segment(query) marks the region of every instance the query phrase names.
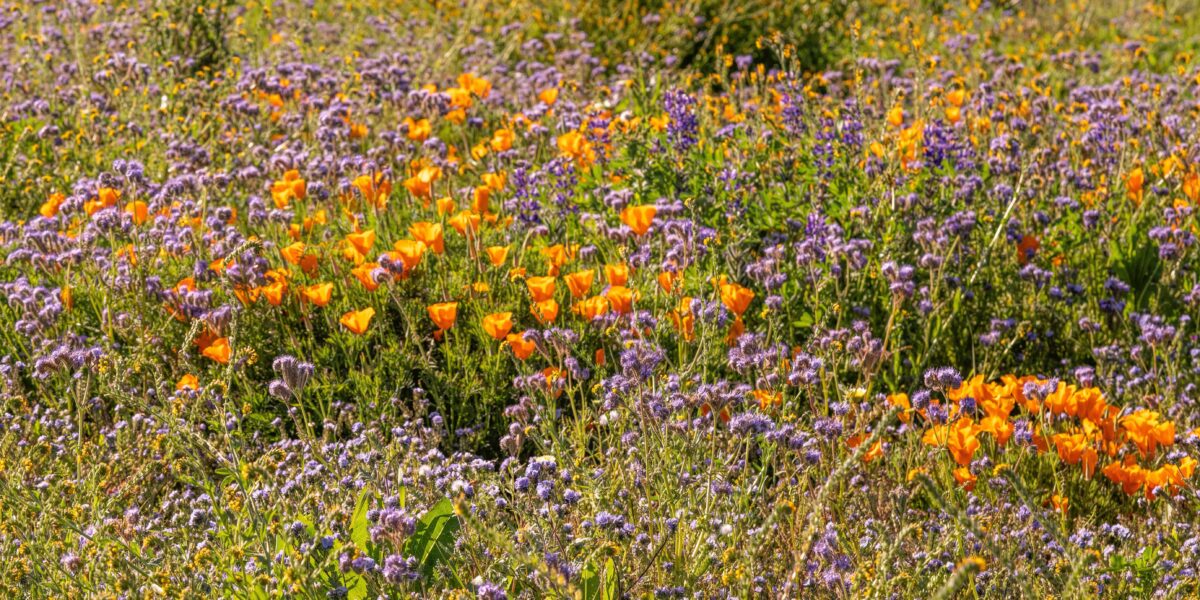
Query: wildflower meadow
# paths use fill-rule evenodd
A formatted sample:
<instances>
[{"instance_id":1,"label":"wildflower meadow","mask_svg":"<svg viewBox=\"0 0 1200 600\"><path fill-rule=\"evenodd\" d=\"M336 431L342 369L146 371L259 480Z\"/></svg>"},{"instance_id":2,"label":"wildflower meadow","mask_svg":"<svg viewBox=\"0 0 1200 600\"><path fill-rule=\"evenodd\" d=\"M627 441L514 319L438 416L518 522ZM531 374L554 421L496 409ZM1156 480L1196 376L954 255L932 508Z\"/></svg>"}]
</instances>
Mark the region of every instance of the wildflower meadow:
<instances>
[{"instance_id":1,"label":"wildflower meadow","mask_svg":"<svg viewBox=\"0 0 1200 600\"><path fill-rule=\"evenodd\" d=\"M1200 598L1200 77L1200 7L1191 0L806 0L456 1L396 0L2 0L0 18L0 598L583 598Z\"/></svg>"}]
</instances>

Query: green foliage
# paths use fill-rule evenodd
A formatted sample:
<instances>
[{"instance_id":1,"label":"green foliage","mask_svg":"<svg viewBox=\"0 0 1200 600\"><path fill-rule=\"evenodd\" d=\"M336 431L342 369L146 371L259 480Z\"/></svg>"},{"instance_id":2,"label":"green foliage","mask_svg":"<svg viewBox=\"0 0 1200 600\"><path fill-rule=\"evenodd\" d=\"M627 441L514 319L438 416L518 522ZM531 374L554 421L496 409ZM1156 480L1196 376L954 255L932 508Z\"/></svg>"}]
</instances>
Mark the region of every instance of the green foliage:
<instances>
[{"instance_id":1,"label":"green foliage","mask_svg":"<svg viewBox=\"0 0 1200 600\"><path fill-rule=\"evenodd\" d=\"M233 10L238 4L233 0L154 0L156 10L151 16L152 23L150 43L161 59L176 61L185 73L195 74L220 68L231 55L230 31L232 27Z\"/></svg>"}]
</instances>

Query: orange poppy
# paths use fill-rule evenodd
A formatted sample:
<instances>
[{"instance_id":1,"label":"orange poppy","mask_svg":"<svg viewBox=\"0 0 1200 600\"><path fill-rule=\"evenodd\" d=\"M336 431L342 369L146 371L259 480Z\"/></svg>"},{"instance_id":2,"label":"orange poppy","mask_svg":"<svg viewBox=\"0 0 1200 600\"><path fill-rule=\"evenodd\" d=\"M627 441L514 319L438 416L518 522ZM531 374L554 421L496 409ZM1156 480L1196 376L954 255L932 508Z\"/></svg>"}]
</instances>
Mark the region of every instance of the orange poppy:
<instances>
[{"instance_id":1,"label":"orange poppy","mask_svg":"<svg viewBox=\"0 0 1200 600\"><path fill-rule=\"evenodd\" d=\"M485 249L492 266L501 266L505 261L508 250L508 246L492 246Z\"/></svg>"},{"instance_id":2,"label":"orange poppy","mask_svg":"<svg viewBox=\"0 0 1200 600\"><path fill-rule=\"evenodd\" d=\"M744 314L755 295L754 291L735 283L723 283L719 288L721 300L725 307L739 317Z\"/></svg>"},{"instance_id":3,"label":"orange poppy","mask_svg":"<svg viewBox=\"0 0 1200 600\"><path fill-rule=\"evenodd\" d=\"M287 289L287 281L281 278L276 281L266 286L261 287L263 295L272 306L279 306L282 302Z\"/></svg>"},{"instance_id":4,"label":"orange poppy","mask_svg":"<svg viewBox=\"0 0 1200 600\"><path fill-rule=\"evenodd\" d=\"M607 280L610 286L626 286L629 275L629 267L623 263L618 264L604 265L604 272Z\"/></svg>"},{"instance_id":5,"label":"orange poppy","mask_svg":"<svg viewBox=\"0 0 1200 600\"><path fill-rule=\"evenodd\" d=\"M339 321L346 329L358 335L363 334L367 329L371 320L375 314L375 310L371 306L363 309L355 311L350 311L342 315Z\"/></svg>"},{"instance_id":6,"label":"orange poppy","mask_svg":"<svg viewBox=\"0 0 1200 600\"><path fill-rule=\"evenodd\" d=\"M569 290L573 298L580 298L586 295L591 288L595 273L592 268L563 276L566 282Z\"/></svg>"},{"instance_id":7,"label":"orange poppy","mask_svg":"<svg viewBox=\"0 0 1200 600\"><path fill-rule=\"evenodd\" d=\"M228 364L231 354L231 349L228 337L219 337L201 346L201 354L204 356L221 364Z\"/></svg>"},{"instance_id":8,"label":"orange poppy","mask_svg":"<svg viewBox=\"0 0 1200 600\"><path fill-rule=\"evenodd\" d=\"M665 293L670 294L677 290L682 281L683 277L681 272L675 271L661 271L656 278L661 288Z\"/></svg>"},{"instance_id":9,"label":"orange poppy","mask_svg":"<svg viewBox=\"0 0 1200 600\"><path fill-rule=\"evenodd\" d=\"M97 195L95 199L85 202L84 207L86 213L90 216L102 209L113 207L121 197L121 192L115 189L106 187L102 187L97 190Z\"/></svg>"},{"instance_id":10,"label":"orange poppy","mask_svg":"<svg viewBox=\"0 0 1200 600\"><path fill-rule=\"evenodd\" d=\"M641 205L639 206L628 206L623 209L620 214L621 221L633 231L638 236L644 235L649 229L652 224L657 212L657 207L653 205Z\"/></svg>"},{"instance_id":11,"label":"orange poppy","mask_svg":"<svg viewBox=\"0 0 1200 600\"><path fill-rule=\"evenodd\" d=\"M374 278L373 272L381 266L377 263L365 263L353 268L351 273L370 293L378 288L379 284Z\"/></svg>"},{"instance_id":12,"label":"orange poppy","mask_svg":"<svg viewBox=\"0 0 1200 600\"><path fill-rule=\"evenodd\" d=\"M486 186L477 186L473 192L473 197L471 207L472 212L483 214L488 212L490 205L490 198L491 190Z\"/></svg>"},{"instance_id":13,"label":"orange poppy","mask_svg":"<svg viewBox=\"0 0 1200 600\"><path fill-rule=\"evenodd\" d=\"M494 339L499 340L505 339L513 326L511 311L490 314L485 316L482 322L483 327L486 333Z\"/></svg>"},{"instance_id":14,"label":"orange poppy","mask_svg":"<svg viewBox=\"0 0 1200 600\"><path fill-rule=\"evenodd\" d=\"M452 328L456 321L458 302L444 302L430 305L427 308L427 312L439 330L444 331Z\"/></svg>"},{"instance_id":15,"label":"orange poppy","mask_svg":"<svg viewBox=\"0 0 1200 600\"><path fill-rule=\"evenodd\" d=\"M366 230L359 232L351 233L346 236L347 241L359 254L364 256L368 254L372 249L376 240L376 236L374 230Z\"/></svg>"},{"instance_id":16,"label":"orange poppy","mask_svg":"<svg viewBox=\"0 0 1200 600\"><path fill-rule=\"evenodd\" d=\"M508 345L512 350L515 357L521 360L525 360L530 357L536 348L536 343L525 339L524 333L510 333L505 338Z\"/></svg>"},{"instance_id":17,"label":"orange poppy","mask_svg":"<svg viewBox=\"0 0 1200 600\"><path fill-rule=\"evenodd\" d=\"M357 189L365 200L374 207L380 209L386 207L387 201L392 189L391 183L386 179L382 173L377 173L373 176L368 174L361 175L353 180L352 186Z\"/></svg>"},{"instance_id":18,"label":"orange poppy","mask_svg":"<svg viewBox=\"0 0 1200 600\"><path fill-rule=\"evenodd\" d=\"M436 254L442 254L444 251L444 238L442 225L438 223L424 222L417 222L410 225L408 229L409 234L416 240L423 243Z\"/></svg>"},{"instance_id":19,"label":"orange poppy","mask_svg":"<svg viewBox=\"0 0 1200 600\"><path fill-rule=\"evenodd\" d=\"M66 198L64 194L56 192L51 194L47 200L43 203L39 209L39 213L44 217L49 218L54 217L58 212L62 203L65 202Z\"/></svg>"},{"instance_id":20,"label":"orange poppy","mask_svg":"<svg viewBox=\"0 0 1200 600\"><path fill-rule=\"evenodd\" d=\"M954 468L953 475L958 485L967 491L972 491L975 487L978 478L970 472L969 468L965 467Z\"/></svg>"},{"instance_id":21,"label":"orange poppy","mask_svg":"<svg viewBox=\"0 0 1200 600\"><path fill-rule=\"evenodd\" d=\"M406 137L410 140L418 142L423 142L429 138L432 133L432 128L429 120L424 118L415 120L410 117L406 117L402 123L407 126Z\"/></svg>"},{"instance_id":22,"label":"orange poppy","mask_svg":"<svg viewBox=\"0 0 1200 600\"><path fill-rule=\"evenodd\" d=\"M552 323L556 320L560 308L558 304L553 298L538 302L531 308L531 312L541 323L546 324Z\"/></svg>"},{"instance_id":23,"label":"orange poppy","mask_svg":"<svg viewBox=\"0 0 1200 600\"><path fill-rule=\"evenodd\" d=\"M1019 264L1024 265L1028 263L1033 258L1040 247L1040 242L1036 236L1030 235L1024 235L1020 241L1017 248L1017 256Z\"/></svg>"},{"instance_id":24,"label":"orange poppy","mask_svg":"<svg viewBox=\"0 0 1200 600\"><path fill-rule=\"evenodd\" d=\"M478 231L481 220L480 216L469 211L461 211L449 219L450 225L460 234L467 235L468 231L473 232Z\"/></svg>"},{"instance_id":25,"label":"orange poppy","mask_svg":"<svg viewBox=\"0 0 1200 600\"><path fill-rule=\"evenodd\" d=\"M481 177L485 185L486 185L493 191L497 192L502 191L506 184L507 176L505 172L496 172L494 173L484 173Z\"/></svg>"},{"instance_id":26,"label":"orange poppy","mask_svg":"<svg viewBox=\"0 0 1200 600\"><path fill-rule=\"evenodd\" d=\"M419 265L427 247L424 242L411 240L402 240L395 242L393 247L395 252L393 258L401 260L406 275Z\"/></svg>"},{"instance_id":27,"label":"orange poppy","mask_svg":"<svg viewBox=\"0 0 1200 600\"><path fill-rule=\"evenodd\" d=\"M130 215L135 225L139 226L143 224L148 220L149 216L148 206L146 202L142 201L134 201L126 204L123 212Z\"/></svg>"},{"instance_id":28,"label":"orange poppy","mask_svg":"<svg viewBox=\"0 0 1200 600\"><path fill-rule=\"evenodd\" d=\"M1136 204L1140 204L1144 194L1144 189L1145 177L1144 170L1140 167L1132 170L1125 178L1125 185L1128 197Z\"/></svg>"},{"instance_id":29,"label":"orange poppy","mask_svg":"<svg viewBox=\"0 0 1200 600\"><path fill-rule=\"evenodd\" d=\"M637 296L635 292L624 286L611 286L605 294L613 310L619 314L627 314L632 311L632 306Z\"/></svg>"},{"instance_id":30,"label":"orange poppy","mask_svg":"<svg viewBox=\"0 0 1200 600\"><path fill-rule=\"evenodd\" d=\"M489 143L492 150L496 152L503 152L512 148L515 137L513 131L509 129L500 129L495 131Z\"/></svg>"},{"instance_id":31,"label":"orange poppy","mask_svg":"<svg viewBox=\"0 0 1200 600\"><path fill-rule=\"evenodd\" d=\"M577 131L570 131L558 137L556 141L557 147L562 155L571 158L582 168L589 168L596 159L596 155L591 142L582 134Z\"/></svg>"},{"instance_id":32,"label":"orange poppy","mask_svg":"<svg viewBox=\"0 0 1200 600\"><path fill-rule=\"evenodd\" d=\"M280 249L280 253L285 261L293 265L299 265L306 249L306 245L302 242L296 242Z\"/></svg>"},{"instance_id":33,"label":"orange poppy","mask_svg":"<svg viewBox=\"0 0 1200 600\"><path fill-rule=\"evenodd\" d=\"M425 199L430 198L432 191L432 184L442 177L442 172L440 168L433 166L424 166L414 175L403 182L404 187L416 198Z\"/></svg>"},{"instance_id":34,"label":"orange poppy","mask_svg":"<svg viewBox=\"0 0 1200 600\"><path fill-rule=\"evenodd\" d=\"M861 455L860 460L864 463L869 463L883 455L882 441L878 440L873 444ZM857 449L866 439L867 435L856 435L847 439L846 444L851 449Z\"/></svg>"},{"instance_id":35,"label":"orange poppy","mask_svg":"<svg viewBox=\"0 0 1200 600\"><path fill-rule=\"evenodd\" d=\"M956 462L961 466L968 466L980 444L976 436L976 427L969 418L962 418L949 427L948 436L946 444Z\"/></svg>"},{"instance_id":36,"label":"orange poppy","mask_svg":"<svg viewBox=\"0 0 1200 600\"><path fill-rule=\"evenodd\" d=\"M179 391L186 389L198 390L200 388L198 379L195 375L189 374L185 374L177 381L176 390Z\"/></svg>"},{"instance_id":37,"label":"orange poppy","mask_svg":"<svg viewBox=\"0 0 1200 600\"><path fill-rule=\"evenodd\" d=\"M556 289L556 282L555 277L531 277L526 279L526 283L534 302L540 303L552 298Z\"/></svg>"},{"instance_id":38,"label":"orange poppy","mask_svg":"<svg viewBox=\"0 0 1200 600\"><path fill-rule=\"evenodd\" d=\"M332 293L334 287L332 283L320 283L308 286L301 289L301 295L304 300L313 304L319 307L324 307L331 301Z\"/></svg>"},{"instance_id":39,"label":"orange poppy","mask_svg":"<svg viewBox=\"0 0 1200 600\"><path fill-rule=\"evenodd\" d=\"M273 183L271 190L272 199L277 209L283 209L287 208L292 200L303 200L306 196L306 183L297 170L288 170L284 174L282 179Z\"/></svg>"},{"instance_id":40,"label":"orange poppy","mask_svg":"<svg viewBox=\"0 0 1200 600\"><path fill-rule=\"evenodd\" d=\"M576 304L574 308L575 312L589 322L607 313L610 308L609 300L603 296L594 296Z\"/></svg>"}]
</instances>

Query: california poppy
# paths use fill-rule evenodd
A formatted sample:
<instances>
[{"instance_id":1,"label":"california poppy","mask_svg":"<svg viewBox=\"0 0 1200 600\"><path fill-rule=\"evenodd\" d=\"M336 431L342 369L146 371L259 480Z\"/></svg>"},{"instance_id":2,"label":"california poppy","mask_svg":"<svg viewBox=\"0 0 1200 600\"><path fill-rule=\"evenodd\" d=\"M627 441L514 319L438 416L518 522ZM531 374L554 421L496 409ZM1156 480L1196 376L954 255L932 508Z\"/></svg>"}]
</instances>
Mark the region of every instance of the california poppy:
<instances>
[{"instance_id":1,"label":"california poppy","mask_svg":"<svg viewBox=\"0 0 1200 600\"><path fill-rule=\"evenodd\" d=\"M202 355L215 361L221 364L228 364L231 354L231 349L228 337L220 337L200 347Z\"/></svg>"},{"instance_id":2,"label":"california poppy","mask_svg":"<svg viewBox=\"0 0 1200 600\"><path fill-rule=\"evenodd\" d=\"M95 198L84 203L84 208L86 213L91 216L100 210L115 206L122 194L120 191L113 188L102 187L97 190L97 194Z\"/></svg>"},{"instance_id":3,"label":"california poppy","mask_svg":"<svg viewBox=\"0 0 1200 600\"><path fill-rule=\"evenodd\" d=\"M363 309L355 311L350 311L342 315L339 322L350 331L359 335L363 334L367 329L371 320L375 314L375 310L371 306Z\"/></svg>"},{"instance_id":4,"label":"california poppy","mask_svg":"<svg viewBox=\"0 0 1200 600\"><path fill-rule=\"evenodd\" d=\"M589 322L602 315L608 312L610 305L608 299L603 296L595 296L579 302L574 306L574 311Z\"/></svg>"},{"instance_id":5,"label":"california poppy","mask_svg":"<svg viewBox=\"0 0 1200 600\"><path fill-rule=\"evenodd\" d=\"M512 148L514 137L513 131L509 129L499 129L494 132L489 144L492 150L496 152L503 152Z\"/></svg>"},{"instance_id":6,"label":"california poppy","mask_svg":"<svg viewBox=\"0 0 1200 600\"><path fill-rule=\"evenodd\" d=\"M626 286L629 275L629 267L623 263L618 264L610 264L604 266L604 272L607 280L610 286Z\"/></svg>"},{"instance_id":7,"label":"california poppy","mask_svg":"<svg viewBox=\"0 0 1200 600\"><path fill-rule=\"evenodd\" d=\"M503 264L506 258L508 250L508 246L492 246L485 249L492 266L499 266Z\"/></svg>"},{"instance_id":8,"label":"california poppy","mask_svg":"<svg viewBox=\"0 0 1200 600\"><path fill-rule=\"evenodd\" d=\"M185 374L176 382L176 390L179 391L186 389L199 390L199 382L196 376L191 374Z\"/></svg>"},{"instance_id":9,"label":"california poppy","mask_svg":"<svg viewBox=\"0 0 1200 600\"><path fill-rule=\"evenodd\" d=\"M540 303L552 298L556 289L556 282L554 277L531 277L526 280L526 284L534 301Z\"/></svg>"},{"instance_id":10,"label":"california poppy","mask_svg":"<svg viewBox=\"0 0 1200 600\"><path fill-rule=\"evenodd\" d=\"M442 254L444 251L444 239L442 225L438 223L424 222L417 222L410 225L408 229L409 234L416 240L423 243L436 254Z\"/></svg>"},{"instance_id":11,"label":"california poppy","mask_svg":"<svg viewBox=\"0 0 1200 600\"><path fill-rule=\"evenodd\" d=\"M1034 256L1040 247L1040 243L1037 237L1032 235L1025 235L1021 239L1017 249L1017 256L1019 264L1024 265L1028 263Z\"/></svg>"},{"instance_id":12,"label":"california poppy","mask_svg":"<svg viewBox=\"0 0 1200 600\"><path fill-rule=\"evenodd\" d=\"M1140 167L1134 169L1126 176L1125 185L1128 197L1136 204L1140 204L1143 197L1144 191L1145 176L1144 170Z\"/></svg>"},{"instance_id":13,"label":"california poppy","mask_svg":"<svg viewBox=\"0 0 1200 600\"><path fill-rule=\"evenodd\" d=\"M452 328L456 321L458 302L444 302L430 305L427 308L427 312L439 330L444 331Z\"/></svg>"},{"instance_id":14,"label":"california poppy","mask_svg":"<svg viewBox=\"0 0 1200 600\"><path fill-rule=\"evenodd\" d=\"M543 324L549 324L554 322L557 318L560 308L558 303L553 298L551 298L538 302L531 308L531 313Z\"/></svg>"},{"instance_id":15,"label":"california poppy","mask_svg":"<svg viewBox=\"0 0 1200 600\"><path fill-rule=\"evenodd\" d=\"M380 268L379 263L364 263L351 270L351 274L370 292L378 288L379 283L374 276L376 270Z\"/></svg>"},{"instance_id":16,"label":"california poppy","mask_svg":"<svg viewBox=\"0 0 1200 600\"><path fill-rule=\"evenodd\" d=\"M653 205L641 205L639 206L628 206L623 209L620 214L621 221L633 231L638 236L644 235L649 229L652 224L657 211L657 207Z\"/></svg>"},{"instance_id":17,"label":"california poppy","mask_svg":"<svg viewBox=\"0 0 1200 600\"><path fill-rule=\"evenodd\" d=\"M971 473L968 467L959 467L953 470L953 475L958 485L967 491L972 491L974 488L977 481L977 477Z\"/></svg>"},{"instance_id":18,"label":"california poppy","mask_svg":"<svg viewBox=\"0 0 1200 600\"><path fill-rule=\"evenodd\" d=\"M138 226L143 224L149 219L149 212L147 203L143 201L134 201L126 204L123 212L131 216L133 223Z\"/></svg>"},{"instance_id":19,"label":"california poppy","mask_svg":"<svg viewBox=\"0 0 1200 600\"><path fill-rule=\"evenodd\" d=\"M589 168L595 161L596 155L591 143L584 135L577 131L571 131L557 137L556 144L561 154L574 160L581 168Z\"/></svg>"},{"instance_id":20,"label":"california poppy","mask_svg":"<svg viewBox=\"0 0 1200 600\"><path fill-rule=\"evenodd\" d=\"M469 211L460 211L448 220L449 224L460 234L468 236L468 232L474 232L478 231L481 220L480 216Z\"/></svg>"},{"instance_id":21,"label":"california poppy","mask_svg":"<svg viewBox=\"0 0 1200 600\"><path fill-rule=\"evenodd\" d=\"M410 140L418 142L423 142L431 136L432 128L429 120L424 118L417 120L407 116L402 123L407 127L406 136Z\"/></svg>"},{"instance_id":22,"label":"california poppy","mask_svg":"<svg viewBox=\"0 0 1200 600\"><path fill-rule=\"evenodd\" d=\"M431 195L433 183L440 179L442 172L440 168L433 166L424 166L419 169L415 175L405 180L403 184L408 191L415 197L419 199L428 199Z\"/></svg>"},{"instance_id":23,"label":"california poppy","mask_svg":"<svg viewBox=\"0 0 1200 600\"><path fill-rule=\"evenodd\" d=\"M750 303L756 295L752 290L735 283L724 283L719 288L721 300L725 307L739 317L747 310Z\"/></svg>"},{"instance_id":24,"label":"california poppy","mask_svg":"<svg viewBox=\"0 0 1200 600\"><path fill-rule=\"evenodd\" d=\"M659 273L656 278L661 289L668 294L674 293L682 281L682 273L675 271L670 271L664 270Z\"/></svg>"},{"instance_id":25,"label":"california poppy","mask_svg":"<svg viewBox=\"0 0 1200 600\"><path fill-rule=\"evenodd\" d=\"M588 269L564 276L564 279L573 298L580 298L586 295L591 288L595 272L594 270Z\"/></svg>"},{"instance_id":26,"label":"california poppy","mask_svg":"<svg viewBox=\"0 0 1200 600\"><path fill-rule=\"evenodd\" d=\"M422 241L406 240L399 240L393 245L395 258L401 261L404 267L405 275L417 267L420 263L427 246Z\"/></svg>"},{"instance_id":27,"label":"california poppy","mask_svg":"<svg viewBox=\"0 0 1200 600\"><path fill-rule=\"evenodd\" d=\"M373 176L368 174L364 174L359 176L353 180L352 186L357 189L364 199L373 206L380 209L385 207L389 196L392 190L392 186L382 173L377 173Z\"/></svg>"},{"instance_id":28,"label":"california poppy","mask_svg":"<svg viewBox=\"0 0 1200 600\"><path fill-rule=\"evenodd\" d=\"M368 254L372 249L376 240L376 236L374 230L366 230L358 232L351 233L346 236L346 240L359 254L364 256Z\"/></svg>"},{"instance_id":29,"label":"california poppy","mask_svg":"<svg viewBox=\"0 0 1200 600\"><path fill-rule=\"evenodd\" d=\"M289 170L283 174L283 178L273 183L271 190L272 199L277 209L287 209L292 200L303 200L306 196L306 183L297 170Z\"/></svg>"},{"instance_id":30,"label":"california poppy","mask_svg":"<svg viewBox=\"0 0 1200 600\"><path fill-rule=\"evenodd\" d=\"M331 283L319 283L313 285L307 286L301 289L301 296L304 300L313 304L319 307L324 307L330 302L334 285Z\"/></svg>"},{"instance_id":31,"label":"california poppy","mask_svg":"<svg viewBox=\"0 0 1200 600\"><path fill-rule=\"evenodd\" d=\"M619 314L626 314L632 311L632 307L633 303L636 299L636 293L632 290L623 286L612 286L606 291L605 295L614 311Z\"/></svg>"},{"instance_id":32,"label":"california poppy","mask_svg":"<svg viewBox=\"0 0 1200 600\"><path fill-rule=\"evenodd\" d=\"M526 360L533 353L536 348L536 343L525 339L524 333L510 333L505 338L508 345L512 350L515 357L521 360Z\"/></svg>"},{"instance_id":33,"label":"california poppy","mask_svg":"<svg viewBox=\"0 0 1200 600\"><path fill-rule=\"evenodd\" d=\"M295 265L299 265L307 246L302 242L296 242L280 249L280 253L286 262Z\"/></svg>"},{"instance_id":34,"label":"california poppy","mask_svg":"<svg viewBox=\"0 0 1200 600\"><path fill-rule=\"evenodd\" d=\"M263 295L272 306L279 306L282 302L288 286L286 280L281 278L276 281L262 288Z\"/></svg>"},{"instance_id":35,"label":"california poppy","mask_svg":"<svg viewBox=\"0 0 1200 600\"><path fill-rule=\"evenodd\" d=\"M511 311L490 314L485 316L482 322L483 327L486 333L494 339L499 340L505 339L513 326Z\"/></svg>"},{"instance_id":36,"label":"california poppy","mask_svg":"<svg viewBox=\"0 0 1200 600\"><path fill-rule=\"evenodd\" d=\"M969 466L975 451L981 446L975 434L977 430L970 418L962 418L949 427L946 444L956 462L961 466Z\"/></svg>"},{"instance_id":37,"label":"california poppy","mask_svg":"<svg viewBox=\"0 0 1200 600\"><path fill-rule=\"evenodd\" d=\"M51 194L45 202L39 207L39 212L43 217L50 218L54 217L58 212L62 203L65 202L66 198L64 194L56 192Z\"/></svg>"},{"instance_id":38,"label":"california poppy","mask_svg":"<svg viewBox=\"0 0 1200 600\"><path fill-rule=\"evenodd\" d=\"M474 188L472 197L471 210L473 213L483 214L487 213L490 207L490 201L491 189L486 186L478 186Z\"/></svg>"}]
</instances>

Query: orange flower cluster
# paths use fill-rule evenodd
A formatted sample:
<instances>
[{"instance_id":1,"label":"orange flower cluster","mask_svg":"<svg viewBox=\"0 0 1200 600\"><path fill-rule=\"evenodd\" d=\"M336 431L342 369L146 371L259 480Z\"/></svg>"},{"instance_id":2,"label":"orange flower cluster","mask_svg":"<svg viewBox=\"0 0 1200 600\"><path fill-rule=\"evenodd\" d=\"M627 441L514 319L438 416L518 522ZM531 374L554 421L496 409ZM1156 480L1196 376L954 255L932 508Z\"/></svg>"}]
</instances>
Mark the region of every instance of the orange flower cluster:
<instances>
[{"instance_id":1,"label":"orange flower cluster","mask_svg":"<svg viewBox=\"0 0 1200 600\"><path fill-rule=\"evenodd\" d=\"M1025 396L1026 384L1045 387L1049 382L1031 376L1021 377L1006 375L997 382L987 383L982 375L977 375L945 394L950 403L946 408L948 423L933 423L929 417L929 408L914 410L906 394L893 394L886 399L889 404L899 408L901 421L911 423L915 414L925 426L921 441L926 445L946 448L957 465L954 475L959 484L971 490L976 479L968 468L981 446L981 435L987 434L1001 449L1008 444L1014 433L1013 412L1018 408L1030 421L1033 447L1040 453L1054 452L1062 463L1080 468L1085 479L1092 479L1105 457L1110 461L1099 471L1131 495L1143 490L1147 498L1154 498L1157 489L1177 489L1194 474L1198 462L1189 456L1151 469L1138 461L1153 462L1158 449L1175 444L1175 425L1156 412L1142 409L1124 415L1120 408L1109 404L1097 387L1082 388L1061 382L1041 399ZM965 414L960 409L960 400L974 398L978 414ZM936 405L940 402L931 398L931 404Z\"/></svg>"}]
</instances>

